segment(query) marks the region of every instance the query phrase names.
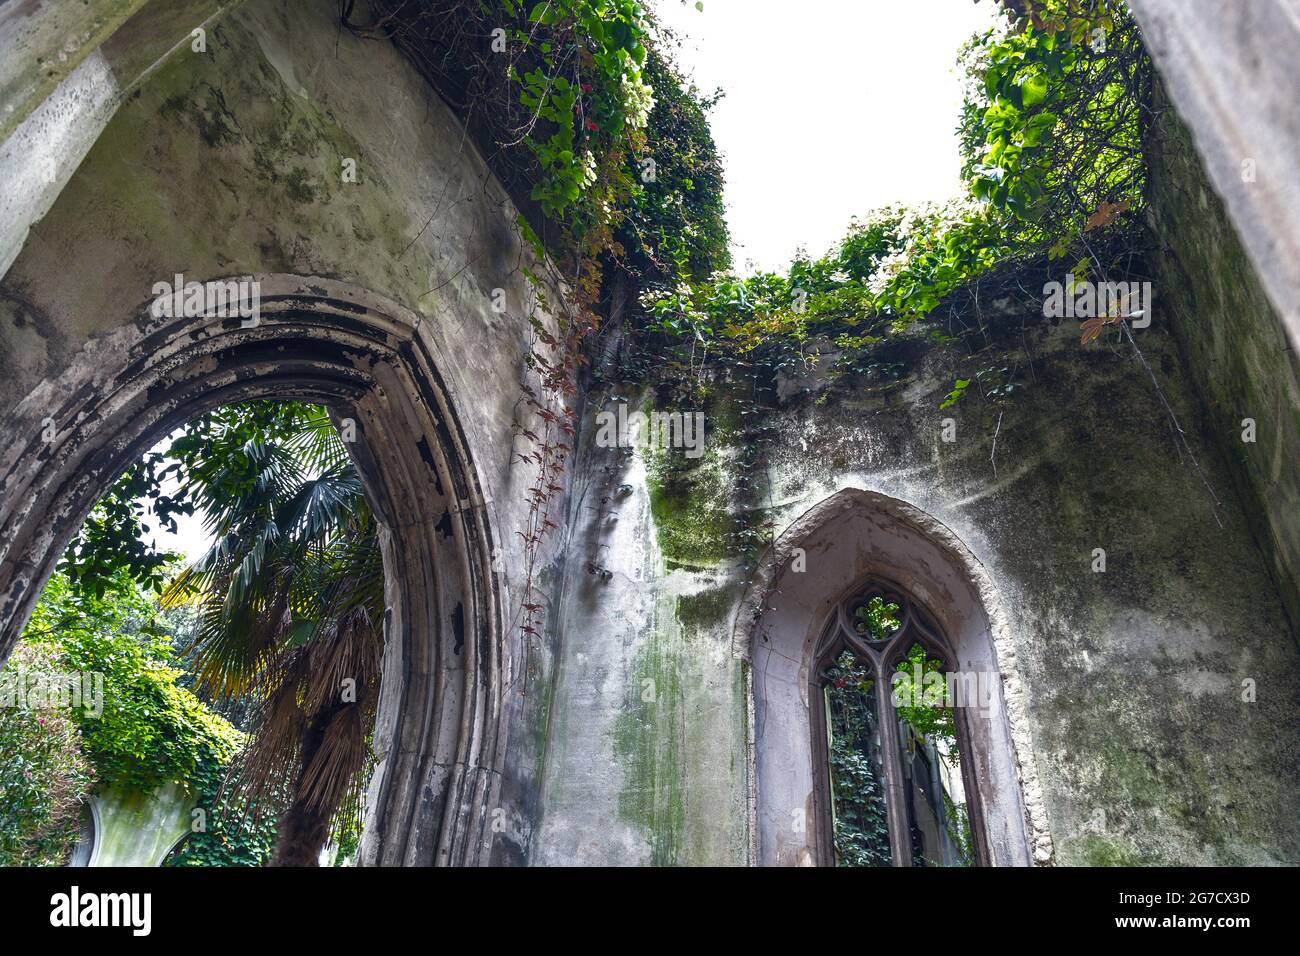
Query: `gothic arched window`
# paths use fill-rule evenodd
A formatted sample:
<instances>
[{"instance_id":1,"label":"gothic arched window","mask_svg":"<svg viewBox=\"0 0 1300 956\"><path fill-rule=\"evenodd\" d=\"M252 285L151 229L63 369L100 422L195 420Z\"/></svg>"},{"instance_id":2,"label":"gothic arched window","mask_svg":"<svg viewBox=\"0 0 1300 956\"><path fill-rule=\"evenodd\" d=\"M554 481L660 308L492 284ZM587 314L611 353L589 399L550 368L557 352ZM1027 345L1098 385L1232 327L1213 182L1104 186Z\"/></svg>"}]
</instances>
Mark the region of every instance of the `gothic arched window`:
<instances>
[{"instance_id":1,"label":"gothic arched window","mask_svg":"<svg viewBox=\"0 0 1300 956\"><path fill-rule=\"evenodd\" d=\"M821 862L841 866L970 866L982 859L969 821L979 795L963 766L967 738L960 701L960 682L949 677L953 653L930 614L900 587L874 579L837 606L826 625L815 651L811 694Z\"/></svg>"}]
</instances>

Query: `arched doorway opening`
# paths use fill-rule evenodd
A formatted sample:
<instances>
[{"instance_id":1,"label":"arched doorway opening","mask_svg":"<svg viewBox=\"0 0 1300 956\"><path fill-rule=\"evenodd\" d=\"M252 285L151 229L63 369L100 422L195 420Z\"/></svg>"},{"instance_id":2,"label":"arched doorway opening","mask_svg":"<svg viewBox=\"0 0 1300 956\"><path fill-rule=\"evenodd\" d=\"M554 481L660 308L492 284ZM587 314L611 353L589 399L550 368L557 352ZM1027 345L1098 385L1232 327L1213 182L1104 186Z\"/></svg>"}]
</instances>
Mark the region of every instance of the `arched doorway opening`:
<instances>
[{"instance_id":1,"label":"arched doorway opening","mask_svg":"<svg viewBox=\"0 0 1300 956\"><path fill-rule=\"evenodd\" d=\"M827 731L825 708L813 699L822 686L827 656L843 648L844 611L873 589L900 597L917 614L919 645L944 656L944 668L984 679L981 706L958 714L964 779L969 785L970 828L979 861L991 865L1048 864L1053 853L1034 765L1008 619L987 572L951 530L908 503L882 494L849 488L830 496L796 520L766 553L739 609L733 636L733 652L748 661L750 821L750 861L764 865L830 865L835 863L827 765L814 745ZM886 807L896 839L908 823L901 816L906 803L902 780L884 781L899 791ZM894 865L912 865L911 851L891 853ZM880 661L875 679L899 662L896 655ZM880 743L897 749L899 742L893 733L879 733Z\"/></svg>"},{"instance_id":2,"label":"arched doorway opening","mask_svg":"<svg viewBox=\"0 0 1300 956\"><path fill-rule=\"evenodd\" d=\"M493 536L480 485L453 402L413 312L370 292L316 277L260 275L260 311L255 321L206 312L189 318L156 318L144 302L132 327L90 344L61 377L43 384L20 404L0 460L0 659L7 657L61 551L95 501L127 466L182 423L221 405L260 399L298 400L324 405L341 421L353 423L356 438L349 447L379 521L386 577L385 653L375 737L377 765L371 786L360 862L371 864L474 864L485 860L503 749L502 692L511 662L501 619L502 600L492 564Z\"/></svg>"}]
</instances>

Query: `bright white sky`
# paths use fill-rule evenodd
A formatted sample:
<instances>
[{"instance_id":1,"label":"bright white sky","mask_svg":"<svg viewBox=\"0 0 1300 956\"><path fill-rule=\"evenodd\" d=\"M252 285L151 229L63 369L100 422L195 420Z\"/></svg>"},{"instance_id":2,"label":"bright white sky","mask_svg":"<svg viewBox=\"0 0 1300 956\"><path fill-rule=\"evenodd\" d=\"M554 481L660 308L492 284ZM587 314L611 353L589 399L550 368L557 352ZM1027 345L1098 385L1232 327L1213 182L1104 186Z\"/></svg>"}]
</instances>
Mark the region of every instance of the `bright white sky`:
<instances>
[{"instance_id":1,"label":"bright white sky","mask_svg":"<svg viewBox=\"0 0 1300 956\"><path fill-rule=\"evenodd\" d=\"M801 246L814 256L826 252L843 236L851 217L888 203L946 199L959 193L958 123L963 85L955 66L958 49L971 35L994 24L994 0L714 0L705 0L702 13L691 0L654 0L659 18L684 40L676 58L706 94L720 87L726 94L710 115L714 137L724 156L727 210L736 267L745 273L747 259L764 269L782 269Z\"/></svg>"},{"instance_id":2,"label":"bright white sky","mask_svg":"<svg viewBox=\"0 0 1300 956\"><path fill-rule=\"evenodd\" d=\"M177 534L173 534L161 526L151 512L144 522L150 527L151 533L142 536L144 540L153 542L157 549L180 552L189 562L195 560L206 551L211 542L203 527L203 516L201 512L190 516L176 515ZM174 495L180 483L174 474L162 482L162 495ZM178 430L154 446L153 451L165 452L172 441L182 435L184 431Z\"/></svg>"}]
</instances>

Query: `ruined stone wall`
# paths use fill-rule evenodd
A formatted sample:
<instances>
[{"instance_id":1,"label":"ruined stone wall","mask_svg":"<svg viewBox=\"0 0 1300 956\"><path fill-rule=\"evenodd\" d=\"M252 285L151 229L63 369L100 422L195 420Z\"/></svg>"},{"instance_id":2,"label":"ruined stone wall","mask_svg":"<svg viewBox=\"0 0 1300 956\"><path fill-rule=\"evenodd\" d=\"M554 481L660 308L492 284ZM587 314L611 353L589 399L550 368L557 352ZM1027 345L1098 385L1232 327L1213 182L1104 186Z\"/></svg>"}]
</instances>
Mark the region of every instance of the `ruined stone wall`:
<instances>
[{"instance_id":1,"label":"ruined stone wall","mask_svg":"<svg viewBox=\"0 0 1300 956\"><path fill-rule=\"evenodd\" d=\"M1216 0L1132 0L1131 7L1173 106L1192 133L1201 168L1187 181L1211 182L1253 266L1253 284L1263 288L1294 348L1300 348L1300 232L1300 168L1295 161L1296 145L1300 138L1300 110L1296 110L1293 84L1276 78L1293 76L1292 66L1300 56L1300 19L1291 0L1257 0L1227 4Z\"/></svg>"},{"instance_id":2,"label":"ruined stone wall","mask_svg":"<svg viewBox=\"0 0 1300 956\"><path fill-rule=\"evenodd\" d=\"M1281 317L1270 303L1218 195L1205 174L1189 132L1161 94L1159 117L1151 133L1151 224L1163 314L1176 335L1206 410L1208 429L1232 465L1231 474L1240 491L1256 541L1266 555L1295 629L1300 627L1300 353L1289 343ZM1241 189L1265 188L1280 175L1275 168L1243 167Z\"/></svg>"},{"instance_id":3,"label":"ruined stone wall","mask_svg":"<svg viewBox=\"0 0 1300 956\"><path fill-rule=\"evenodd\" d=\"M1001 594L1009 647L999 647L1029 825L1044 821L1056 863L1300 863L1295 717L1300 665L1278 582L1295 569L1295 356L1282 357L1246 268L1178 144L1155 174L1159 280L1153 324L1136 339L1191 443L1180 450L1156 387L1128 344L1108 339L1082 348L1072 322L1045 322L1033 298L986 299L980 312L989 332L974 356L917 328L898 375L833 378L833 355L810 346L811 368L782 378L780 403L753 416L738 382L700 397L708 434L702 458L642 447L629 455L596 443L596 414L629 400L638 409L695 410L630 385L592 392L563 530L544 557L540 584L554 598L546 637L523 643L513 627L524 573L517 539L532 471L515 460L528 447L513 429L530 336L514 211L448 110L391 47L339 32L330 5L297 0L249 0L211 29L205 55L178 50L135 85L36 218L0 288L0 434L6 454L38 433L49 410L109 384L116 360L149 332L141 313L157 280L257 273L313 277L375 293L406 311L417 339L437 359L477 469L496 544L507 666L507 753L498 780L508 831L493 837L490 860L503 863L743 863L758 858L752 815L750 667L732 643L759 546L840 490L855 488L907 502L959 539ZM951 410L938 409L956 378L1007 368L1019 388L1002 401L975 384ZM1240 417L1259 421L1259 444L1233 452ZM405 449L389 449L383 466L401 468ZM340 176L347 158L357 159L357 183ZM492 309L493 289L505 290L506 312ZM1106 571L1093 571L1095 549L1106 550ZM420 853L436 835L417 834Z\"/></svg>"},{"instance_id":4,"label":"ruined stone wall","mask_svg":"<svg viewBox=\"0 0 1300 956\"><path fill-rule=\"evenodd\" d=\"M189 281L244 274L300 276L303 293L330 298L319 276L367 301L393 303L403 326L435 360L477 473L483 501L460 501L462 508L485 508L497 552L493 570L499 591L481 597L500 606L510 759L496 772L509 825L489 851L499 863L522 860L536 809L535 702L522 693L525 673L544 686L550 675L549 648L519 642L518 611L526 571L515 532L526 525L526 491L536 476L517 456L528 449L516 426L534 425L518 405L532 333L526 318L534 295L521 269L547 274L517 234L516 211L451 112L389 43L357 38L338 28L333 5L300 0L256 0L240 5L207 31L205 53L189 49L187 11L203 22L213 4L151 5L159 19L127 25L180 45L135 86L103 128L88 131L89 150L43 216L37 217L0 289L0 440L9 469L57 410L118 387L121 361L153 331L146 315L153 285L180 273ZM371 457L379 468L400 468L429 449L380 448ZM51 516L50 527L74 526L79 516ZM298 358L293 347L279 347L286 362ZM427 850L436 833L412 842ZM25 595L41 582L19 581ZM408 781L415 801L422 782ZM77 423L59 420L59 435Z\"/></svg>"},{"instance_id":5,"label":"ruined stone wall","mask_svg":"<svg viewBox=\"0 0 1300 956\"><path fill-rule=\"evenodd\" d=\"M973 554L1003 598L1012 650L998 650L1002 672L1015 678L1007 708L1022 715L1016 758L1037 779L1024 789L1030 815L1045 816L1056 864L1250 864L1300 862L1295 721L1300 662L1279 593L1251 536L1248 513L1212 437L1196 378L1184 363L1157 288L1155 322L1134 335L1191 444L1181 450L1153 381L1128 344L1111 336L1085 347L1072 320L1046 321L1034 296L984 300L976 354L927 337L949 327L917 328L899 380L833 378L831 354L822 354L805 376L782 376L780 406L753 417L721 387L699 405L707 415L707 451L699 460L643 447L629 458L593 443L595 413L635 394L628 385L593 397L574 502L568 585L562 606L562 663L553 706L542 824L533 859L540 863L741 863L758 856L764 833L750 833L746 664L733 651L732 636L752 568L738 561L746 528L778 537L802 515L843 488L863 489L906 502L943 525ZM1004 381L1006 368L1018 387L1002 402L975 381L954 408L938 409L956 377ZM808 553L808 579L830 574ZM1105 572L1093 571L1097 548L1106 550ZM590 560L611 572L608 578L586 572ZM955 442L942 440L947 418L955 423ZM876 560L863 543L856 561Z\"/></svg>"}]
</instances>

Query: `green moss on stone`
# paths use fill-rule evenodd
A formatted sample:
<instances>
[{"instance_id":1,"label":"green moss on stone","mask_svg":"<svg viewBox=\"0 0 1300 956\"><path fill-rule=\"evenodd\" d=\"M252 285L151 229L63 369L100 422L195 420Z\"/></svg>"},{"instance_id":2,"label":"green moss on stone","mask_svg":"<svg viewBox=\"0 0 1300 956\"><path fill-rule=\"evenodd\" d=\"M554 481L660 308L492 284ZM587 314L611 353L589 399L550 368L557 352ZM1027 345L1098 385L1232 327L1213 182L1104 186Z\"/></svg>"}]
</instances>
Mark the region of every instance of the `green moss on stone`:
<instances>
[{"instance_id":1,"label":"green moss on stone","mask_svg":"<svg viewBox=\"0 0 1300 956\"><path fill-rule=\"evenodd\" d=\"M621 818L642 828L648 835L651 847L651 866L679 864L684 824L683 783L680 758L682 688L677 663L652 635L650 643L637 655L626 708L615 722L615 751L625 770L625 784L619 796L619 814Z\"/></svg>"},{"instance_id":2,"label":"green moss on stone","mask_svg":"<svg viewBox=\"0 0 1300 956\"><path fill-rule=\"evenodd\" d=\"M717 629L719 625L724 624L735 603L735 592L733 587L719 587L705 590L689 595L682 595L677 598L676 611L678 620L688 636Z\"/></svg>"},{"instance_id":3,"label":"green moss on stone","mask_svg":"<svg viewBox=\"0 0 1300 956\"><path fill-rule=\"evenodd\" d=\"M661 552L667 561L692 568L715 567L728 553L728 543L737 525L729 510L729 485L722 464L722 457L717 446L706 443L706 452L699 458L689 460L681 449L650 449L648 454L647 483L652 515Z\"/></svg>"},{"instance_id":4,"label":"green moss on stone","mask_svg":"<svg viewBox=\"0 0 1300 956\"><path fill-rule=\"evenodd\" d=\"M295 202L304 204L313 202L316 197L316 190L307 171L300 167L296 167L285 177L286 191L290 199Z\"/></svg>"},{"instance_id":5,"label":"green moss on stone","mask_svg":"<svg viewBox=\"0 0 1300 956\"><path fill-rule=\"evenodd\" d=\"M1080 842L1081 846L1080 857L1085 865L1097 867L1128 867L1148 865L1137 853L1115 841L1109 840L1097 834L1087 834Z\"/></svg>"},{"instance_id":6,"label":"green moss on stone","mask_svg":"<svg viewBox=\"0 0 1300 956\"><path fill-rule=\"evenodd\" d=\"M706 389L688 402L670 395L657 395L641 409L649 417L658 405L662 410L690 414L704 412L704 454L694 458L687 457L685 449L645 447L648 493L658 541L668 570L713 568L734 552L735 537L740 527L733 502L736 446L743 441L745 423L735 396Z\"/></svg>"}]
</instances>

